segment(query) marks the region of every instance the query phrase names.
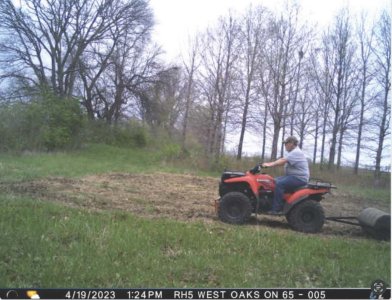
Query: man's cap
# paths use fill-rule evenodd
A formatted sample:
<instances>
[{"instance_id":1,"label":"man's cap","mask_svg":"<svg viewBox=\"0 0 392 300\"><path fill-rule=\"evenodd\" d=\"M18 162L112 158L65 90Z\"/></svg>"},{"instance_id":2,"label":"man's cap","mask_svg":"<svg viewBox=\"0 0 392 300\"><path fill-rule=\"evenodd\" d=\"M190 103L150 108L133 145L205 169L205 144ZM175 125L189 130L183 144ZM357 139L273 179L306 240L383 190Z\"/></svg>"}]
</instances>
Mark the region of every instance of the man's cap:
<instances>
[{"instance_id":1,"label":"man's cap","mask_svg":"<svg viewBox=\"0 0 392 300\"><path fill-rule=\"evenodd\" d=\"M290 137L287 137L283 143L283 144L292 143L295 145L299 144L298 143L298 139L297 138L293 136L288 136Z\"/></svg>"}]
</instances>

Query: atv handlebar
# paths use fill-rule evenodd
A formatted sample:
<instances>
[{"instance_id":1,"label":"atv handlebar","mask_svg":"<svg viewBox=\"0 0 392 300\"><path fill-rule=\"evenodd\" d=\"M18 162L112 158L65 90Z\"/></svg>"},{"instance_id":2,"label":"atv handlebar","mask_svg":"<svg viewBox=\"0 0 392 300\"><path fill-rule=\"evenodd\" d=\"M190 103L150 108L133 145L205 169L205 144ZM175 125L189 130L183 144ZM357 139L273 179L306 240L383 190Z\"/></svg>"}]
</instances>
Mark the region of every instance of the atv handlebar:
<instances>
[{"instance_id":1,"label":"atv handlebar","mask_svg":"<svg viewBox=\"0 0 392 300\"><path fill-rule=\"evenodd\" d=\"M252 174L255 174L260 172L262 168L268 168L265 166L263 166L263 163L260 163L258 164L253 168L250 170L248 171Z\"/></svg>"},{"instance_id":2,"label":"atv handlebar","mask_svg":"<svg viewBox=\"0 0 392 300\"><path fill-rule=\"evenodd\" d=\"M256 165L255 167L248 171L252 174L255 174L260 172L261 168L261 167L260 165Z\"/></svg>"}]
</instances>

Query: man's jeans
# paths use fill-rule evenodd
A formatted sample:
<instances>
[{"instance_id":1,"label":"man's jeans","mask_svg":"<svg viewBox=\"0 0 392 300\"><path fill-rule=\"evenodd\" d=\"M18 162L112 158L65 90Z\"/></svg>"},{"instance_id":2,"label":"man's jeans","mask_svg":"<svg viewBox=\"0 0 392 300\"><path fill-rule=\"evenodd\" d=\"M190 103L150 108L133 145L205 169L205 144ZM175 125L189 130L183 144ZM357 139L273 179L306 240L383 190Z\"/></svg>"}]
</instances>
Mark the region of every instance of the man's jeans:
<instances>
[{"instance_id":1,"label":"man's jeans","mask_svg":"<svg viewBox=\"0 0 392 300\"><path fill-rule=\"evenodd\" d=\"M308 183L293 176L283 176L275 178L275 186L274 197L272 205L272 211L280 211L282 210L284 205L283 200L284 192L287 191L285 192L291 191L302 186L304 186Z\"/></svg>"}]
</instances>

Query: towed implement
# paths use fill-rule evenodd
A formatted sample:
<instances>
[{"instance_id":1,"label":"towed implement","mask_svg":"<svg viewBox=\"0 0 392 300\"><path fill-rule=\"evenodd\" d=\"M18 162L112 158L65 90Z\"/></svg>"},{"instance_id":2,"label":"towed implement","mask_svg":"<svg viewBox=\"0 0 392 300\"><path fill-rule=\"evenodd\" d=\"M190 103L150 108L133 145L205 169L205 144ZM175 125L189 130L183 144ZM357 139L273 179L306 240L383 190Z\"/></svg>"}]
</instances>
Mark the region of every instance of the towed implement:
<instances>
[{"instance_id":1,"label":"towed implement","mask_svg":"<svg viewBox=\"0 0 392 300\"><path fill-rule=\"evenodd\" d=\"M309 233L316 233L321 231L325 221L334 221L362 227L364 231L376 238L386 240L390 238L390 215L383 212L375 208L367 208L362 211L358 217L326 217L321 202L325 195L330 193L336 187L328 182L317 180L311 180L307 185L284 193L284 206L281 215L285 216L290 226L297 231ZM271 210L275 186L275 181L273 177L264 173L259 173L261 169L256 167L251 170L246 172L240 172L226 171L222 174L219 186L219 194L220 198L215 201L215 209L219 219L226 223L237 224L244 224L249 220L252 214L264 214Z\"/></svg>"}]
</instances>

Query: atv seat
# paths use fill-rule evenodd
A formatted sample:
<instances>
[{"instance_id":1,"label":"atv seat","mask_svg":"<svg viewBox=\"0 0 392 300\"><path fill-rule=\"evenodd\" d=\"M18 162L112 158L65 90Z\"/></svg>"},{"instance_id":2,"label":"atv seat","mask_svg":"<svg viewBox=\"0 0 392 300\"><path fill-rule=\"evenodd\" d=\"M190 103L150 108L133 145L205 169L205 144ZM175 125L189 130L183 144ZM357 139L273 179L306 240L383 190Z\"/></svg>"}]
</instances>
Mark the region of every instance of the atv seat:
<instances>
[{"instance_id":1,"label":"atv seat","mask_svg":"<svg viewBox=\"0 0 392 300\"><path fill-rule=\"evenodd\" d=\"M286 193L293 193L303 189L314 189L331 188L335 188L331 183L323 182L309 182L308 184L294 189L287 190Z\"/></svg>"},{"instance_id":2,"label":"atv seat","mask_svg":"<svg viewBox=\"0 0 392 300\"><path fill-rule=\"evenodd\" d=\"M309 188L309 186L307 185L303 185L305 186L301 186L297 188L285 190L285 193L293 193L303 189Z\"/></svg>"}]
</instances>

